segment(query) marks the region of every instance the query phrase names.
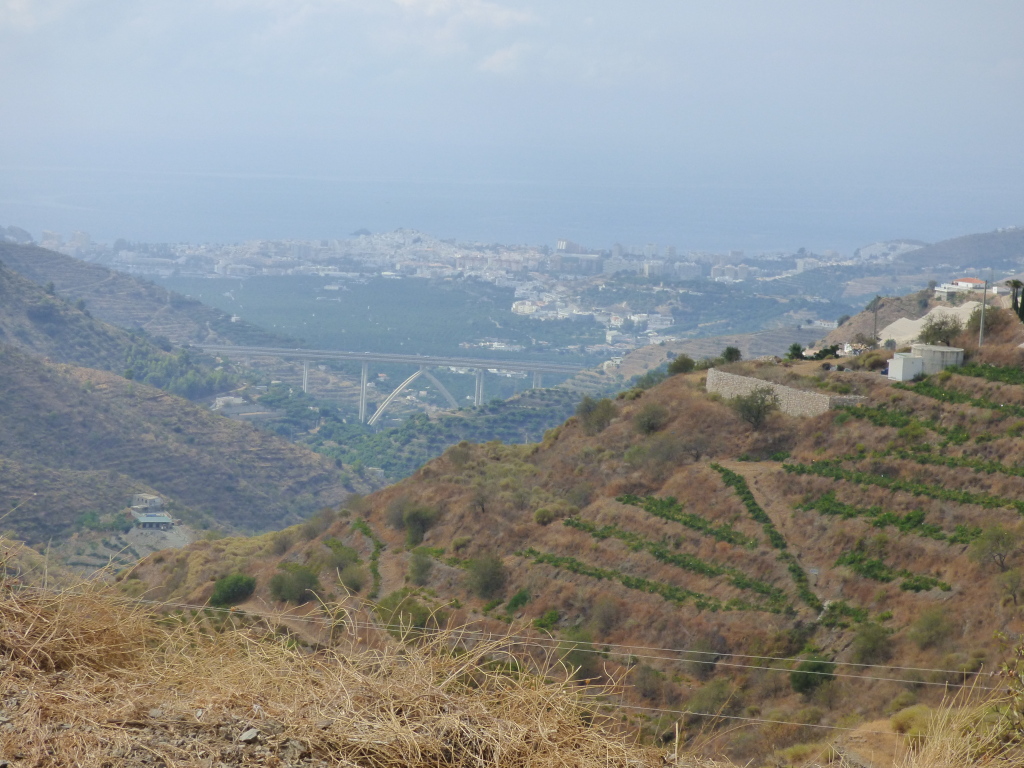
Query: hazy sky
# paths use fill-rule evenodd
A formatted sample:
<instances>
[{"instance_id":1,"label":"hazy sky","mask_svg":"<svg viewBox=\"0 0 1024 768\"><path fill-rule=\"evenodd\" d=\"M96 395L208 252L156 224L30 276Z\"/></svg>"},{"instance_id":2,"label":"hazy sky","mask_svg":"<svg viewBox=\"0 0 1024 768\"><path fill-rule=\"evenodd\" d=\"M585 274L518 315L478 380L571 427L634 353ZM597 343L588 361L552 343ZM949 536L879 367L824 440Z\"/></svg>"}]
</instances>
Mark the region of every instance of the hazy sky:
<instances>
[{"instance_id":1,"label":"hazy sky","mask_svg":"<svg viewBox=\"0 0 1024 768\"><path fill-rule=\"evenodd\" d=\"M89 229L96 237L156 240L335 237L357 228L417 227L442 236L551 243L562 235L596 245L655 241L687 247L850 247L885 237L930 239L1024 223L1024 6L1020 0L843 2L642 0L632 3L586 0L0 0L0 221L30 228Z\"/></svg>"}]
</instances>

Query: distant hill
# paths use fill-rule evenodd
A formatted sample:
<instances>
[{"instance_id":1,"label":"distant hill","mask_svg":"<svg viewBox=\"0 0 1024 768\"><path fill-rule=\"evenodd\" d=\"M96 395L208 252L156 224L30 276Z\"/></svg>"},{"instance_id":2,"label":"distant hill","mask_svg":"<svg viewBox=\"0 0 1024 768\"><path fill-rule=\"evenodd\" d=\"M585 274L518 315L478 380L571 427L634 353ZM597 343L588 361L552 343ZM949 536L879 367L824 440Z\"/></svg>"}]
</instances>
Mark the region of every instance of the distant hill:
<instances>
[{"instance_id":1,"label":"distant hill","mask_svg":"<svg viewBox=\"0 0 1024 768\"><path fill-rule=\"evenodd\" d=\"M37 496L3 521L3 527L15 529L19 537L34 543L66 534L84 512L111 512L126 506L131 492L154 492L166 498L176 514L199 526L242 531L268 530L295 522L323 505L339 501L347 493L338 463L278 437L225 418L152 387L102 371L44 362L11 346L0 345L0 508L9 509L35 492Z\"/></svg>"},{"instance_id":2,"label":"distant hill","mask_svg":"<svg viewBox=\"0 0 1024 768\"><path fill-rule=\"evenodd\" d=\"M944 265L955 268L988 268L1019 270L1024 260L1024 228L1019 227L992 232L968 235L939 242L898 255L896 261L905 265L921 268L932 268Z\"/></svg>"},{"instance_id":3,"label":"distant hill","mask_svg":"<svg viewBox=\"0 0 1024 768\"><path fill-rule=\"evenodd\" d=\"M291 341L243 321L232 323L230 315L146 281L39 247L0 241L0 261L41 287L52 283L57 294L72 303L84 301L84 308L100 319L124 329L141 329L155 337L164 336L175 344L232 343L243 345L281 345Z\"/></svg>"}]
</instances>

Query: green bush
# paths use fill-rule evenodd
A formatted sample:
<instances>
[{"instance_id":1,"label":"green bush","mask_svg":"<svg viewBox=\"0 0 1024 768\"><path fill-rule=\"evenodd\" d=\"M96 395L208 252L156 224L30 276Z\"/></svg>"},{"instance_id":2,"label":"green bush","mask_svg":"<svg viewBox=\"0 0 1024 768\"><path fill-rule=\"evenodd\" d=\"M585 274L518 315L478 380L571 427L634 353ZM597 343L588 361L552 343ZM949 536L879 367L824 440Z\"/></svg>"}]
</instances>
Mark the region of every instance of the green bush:
<instances>
[{"instance_id":1,"label":"green bush","mask_svg":"<svg viewBox=\"0 0 1024 768\"><path fill-rule=\"evenodd\" d=\"M398 637L411 632L414 636L419 634L418 630L441 627L447 620L447 615L442 611L433 611L414 597L409 589L401 589L388 595L375 606L375 612L391 633Z\"/></svg>"},{"instance_id":2,"label":"green bush","mask_svg":"<svg viewBox=\"0 0 1024 768\"><path fill-rule=\"evenodd\" d=\"M418 506L405 510L403 517L403 524L406 530L408 546L415 546L421 543L427 530L433 525L438 516L438 511L428 507Z\"/></svg>"},{"instance_id":3,"label":"green bush","mask_svg":"<svg viewBox=\"0 0 1024 768\"><path fill-rule=\"evenodd\" d=\"M693 371L695 367L695 360L684 354L680 354L669 364L667 370L669 375L685 374Z\"/></svg>"},{"instance_id":4,"label":"green bush","mask_svg":"<svg viewBox=\"0 0 1024 768\"><path fill-rule=\"evenodd\" d=\"M796 693L809 694L824 683L835 678L834 670L835 664L819 657L812 657L801 662L790 674L790 686Z\"/></svg>"},{"instance_id":5,"label":"green bush","mask_svg":"<svg viewBox=\"0 0 1024 768\"><path fill-rule=\"evenodd\" d=\"M351 592L356 593L360 592L365 585L368 577L366 569L359 565L354 563L348 565L341 570L339 574L339 580L342 585Z\"/></svg>"},{"instance_id":6,"label":"green bush","mask_svg":"<svg viewBox=\"0 0 1024 768\"><path fill-rule=\"evenodd\" d=\"M255 589L256 583L256 578L240 573L234 573L219 579L215 582L214 589L209 601L212 606L229 606L242 602L252 595Z\"/></svg>"},{"instance_id":7,"label":"green bush","mask_svg":"<svg viewBox=\"0 0 1024 768\"><path fill-rule=\"evenodd\" d=\"M613 402L607 398L599 400L586 396L578 405L575 412L578 419L585 432L589 435L595 435L604 430L615 416L617 411Z\"/></svg>"},{"instance_id":8,"label":"green bush","mask_svg":"<svg viewBox=\"0 0 1024 768\"><path fill-rule=\"evenodd\" d=\"M417 551L412 554L410 561L408 574L411 581L415 584L421 586L427 583L433 567L433 559L426 553Z\"/></svg>"},{"instance_id":9,"label":"green bush","mask_svg":"<svg viewBox=\"0 0 1024 768\"><path fill-rule=\"evenodd\" d=\"M470 561L467 571L467 585L472 592L482 599L491 599L501 592L505 585L507 578L507 574L504 564L500 558L492 554L488 554Z\"/></svg>"},{"instance_id":10,"label":"green bush","mask_svg":"<svg viewBox=\"0 0 1024 768\"><path fill-rule=\"evenodd\" d=\"M664 676L661 672L646 664L640 664L631 671L630 680L640 695L649 700L655 701L660 699L664 688Z\"/></svg>"},{"instance_id":11,"label":"green bush","mask_svg":"<svg viewBox=\"0 0 1024 768\"><path fill-rule=\"evenodd\" d=\"M891 641L892 630L873 622L864 622L858 626L853 643L852 659L855 663L864 664L872 664L887 661L892 654Z\"/></svg>"},{"instance_id":12,"label":"green bush","mask_svg":"<svg viewBox=\"0 0 1024 768\"><path fill-rule=\"evenodd\" d=\"M669 420L669 413L665 407L657 403L647 403L635 414L633 420L634 428L641 434L648 435L659 431L665 427Z\"/></svg>"},{"instance_id":13,"label":"green bush","mask_svg":"<svg viewBox=\"0 0 1024 768\"><path fill-rule=\"evenodd\" d=\"M732 346L728 346L724 348L721 356L723 361L727 363L737 362L742 359L742 352L736 347Z\"/></svg>"},{"instance_id":14,"label":"green bush","mask_svg":"<svg viewBox=\"0 0 1024 768\"><path fill-rule=\"evenodd\" d=\"M534 514L534 520L538 525L546 526L555 520L555 514L550 508L538 508Z\"/></svg>"},{"instance_id":15,"label":"green bush","mask_svg":"<svg viewBox=\"0 0 1024 768\"><path fill-rule=\"evenodd\" d=\"M919 648L924 649L940 645L951 636L954 626L945 609L939 605L923 611L908 633L911 640L917 644Z\"/></svg>"},{"instance_id":16,"label":"green bush","mask_svg":"<svg viewBox=\"0 0 1024 768\"><path fill-rule=\"evenodd\" d=\"M560 619L560 613L555 609L550 609L541 616L534 620L533 624L536 628L544 630L549 630L553 629Z\"/></svg>"},{"instance_id":17,"label":"green bush","mask_svg":"<svg viewBox=\"0 0 1024 768\"><path fill-rule=\"evenodd\" d=\"M293 563L283 563L278 566L283 571L272 576L268 585L272 597L276 600L301 605L311 598L313 590L319 588L319 583L316 573L309 567Z\"/></svg>"},{"instance_id":18,"label":"green bush","mask_svg":"<svg viewBox=\"0 0 1024 768\"><path fill-rule=\"evenodd\" d=\"M530 600L531 596L528 590L524 588L518 591L510 598L506 607L507 612L512 613L527 604Z\"/></svg>"}]
</instances>

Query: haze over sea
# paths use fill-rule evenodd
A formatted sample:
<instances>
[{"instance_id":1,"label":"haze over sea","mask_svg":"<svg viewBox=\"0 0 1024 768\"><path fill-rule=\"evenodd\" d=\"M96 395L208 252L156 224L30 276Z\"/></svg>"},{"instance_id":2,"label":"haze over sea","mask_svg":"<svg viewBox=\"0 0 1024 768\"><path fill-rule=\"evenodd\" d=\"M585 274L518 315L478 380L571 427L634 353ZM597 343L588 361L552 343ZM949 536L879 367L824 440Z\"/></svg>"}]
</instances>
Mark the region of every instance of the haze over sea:
<instances>
[{"instance_id":1,"label":"haze over sea","mask_svg":"<svg viewBox=\"0 0 1024 768\"><path fill-rule=\"evenodd\" d=\"M96 239L111 241L119 237L150 242L232 242L253 239L301 239L344 238L355 230L390 231L403 226L443 237L487 242L549 244L563 236L595 248L608 248L612 243L676 245L680 250L836 249L845 253L875 240L910 238L932 241L1019 223L1021 213L1014 190L992 186L948 188L940 185L844 184L840 179L814 184L699 182L614 184L529 181L404 180L284 175L100 171L81 169L5 169L0 181L0 199L6 220L34 232L86 230Z\"/></svg>"}]
</instances>

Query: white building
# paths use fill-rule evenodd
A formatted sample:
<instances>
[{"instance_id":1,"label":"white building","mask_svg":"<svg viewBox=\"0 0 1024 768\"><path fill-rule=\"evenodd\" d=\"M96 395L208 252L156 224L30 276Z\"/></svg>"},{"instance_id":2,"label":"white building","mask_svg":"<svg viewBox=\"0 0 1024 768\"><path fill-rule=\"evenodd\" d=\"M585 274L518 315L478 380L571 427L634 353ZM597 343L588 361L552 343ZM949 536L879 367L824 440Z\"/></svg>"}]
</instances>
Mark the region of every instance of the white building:
<instances>
[{"instance_id":1,"label":"white building","mask_svg":"<svg viewBox=\"0 0 1024 768\"><path fill-rule=\"evenodd\" d=\"M889 361L888 378L894 381L912 381L916 376L925 375L932 375L952 366L963 364L964 349L959 348L922 344L912 344L910 353L898 353Z\"/></svg>"}]
</instances>

